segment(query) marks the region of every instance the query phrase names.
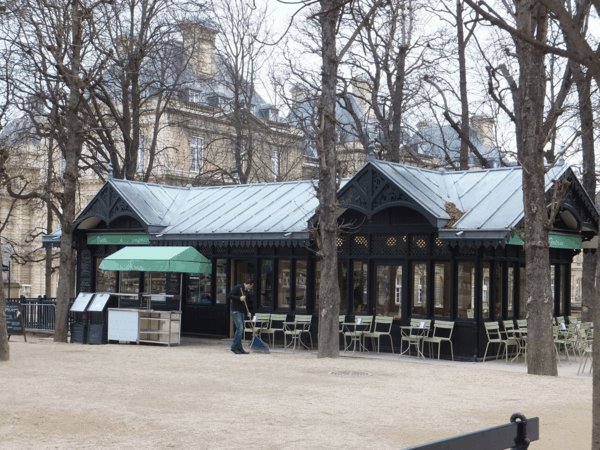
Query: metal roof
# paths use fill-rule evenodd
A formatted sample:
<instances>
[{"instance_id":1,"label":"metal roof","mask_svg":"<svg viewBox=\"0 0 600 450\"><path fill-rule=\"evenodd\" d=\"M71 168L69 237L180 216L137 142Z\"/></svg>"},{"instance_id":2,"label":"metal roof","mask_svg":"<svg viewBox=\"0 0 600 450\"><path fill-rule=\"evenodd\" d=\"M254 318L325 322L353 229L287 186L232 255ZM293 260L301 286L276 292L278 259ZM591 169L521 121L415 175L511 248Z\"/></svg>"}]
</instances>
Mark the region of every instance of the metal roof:
<instances>
[{"instance_id":1,"label":"metal roof","mask_svg":"<svg viewBox=\"0 0 600 450\"><path fill-rule=\"evenodd\" d=\"M421 206L438 219L451 219L446 210L446 202L454 203L464 214L452 227L456 229L506 230L517 225L523 218L524 212L522 190L522 168L518 166L501 168L460 171L446 171L442 169L435 171L383 161L369 161L386 176ZM560 178L568 169L568 165L553 166L546 174L546 191L552 188L553 180Z\"/></svg>"},{"instance_id":2,"label":"metal roof","mask_svg":"<svg viewBox=\"0 0 600 450\"><path fill-rule=\"evenodd\" d=\"M144 222L150 234L150 242L168 241L177 245L177 241L194 240L227 241L242 244L256 241L298 244L309 241L308 222L314 215L318 204L313 181L304 181L207 187L176 187L110 178L94 199L100 197L108 185L115 189L119 195ZM508 242L512 233L511 228L518 226L524 216L521 167L514 167L461 171L430 170L377 160L370 156L367 165L352 179L343 181L339 196L358 179L370 165L394 184L430 215L430 219L439 229L440 238L456 243L464 241L479 242ZM570 169L563 164L550 168L546 175L546 193L552 188L554 180L564 176ZM577 188L597 227L598 213L577 180ZM446 208L452 202L464 215L450 228L444 228L451 218ZM93 214L92 201L77 218L76 223ZM57 231L44 239L44 243L56 243L58 236Z\"/></svg>"}]
</instances>

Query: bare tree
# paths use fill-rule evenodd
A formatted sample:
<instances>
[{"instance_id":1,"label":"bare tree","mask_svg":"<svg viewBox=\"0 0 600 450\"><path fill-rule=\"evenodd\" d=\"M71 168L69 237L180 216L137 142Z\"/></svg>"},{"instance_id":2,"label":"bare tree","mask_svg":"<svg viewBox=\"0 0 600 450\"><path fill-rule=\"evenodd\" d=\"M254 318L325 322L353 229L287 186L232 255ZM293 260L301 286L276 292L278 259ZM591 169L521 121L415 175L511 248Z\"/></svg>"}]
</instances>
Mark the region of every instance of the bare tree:
<instances>
[{"instance_id":1,"label":"bare tree","mask_svg":"<svg viewBox=\"0 0 600 450\"><path fill-rule=\"evenodd\" d=\"M37 191L18 192L13 184L6 184L10 194L22 199L39 198L49 203L60 222L62 231L55 336L56 342L66 342L68 333L68 315L69 299L74 289L74 267L75 260L72 231L76 210L76 200L79 165L84 144L89 134L89 117L85 115L83 106L91 88L96 84L105 61L104 56L95 54L91 43L98 33L96 17L99 7L106 1L66 0L27 0L7 6L7 15L11 21L10 33L4 36L5 40L13 43L20 53L19 76L13 79L15 89L23 99L32 100L38 106L35 110L38 115L34 123L40 136L52 135L61 153L64 168L58 189ZM32 111L23 103L25 109Z\"/></svg>"}]
</instances>

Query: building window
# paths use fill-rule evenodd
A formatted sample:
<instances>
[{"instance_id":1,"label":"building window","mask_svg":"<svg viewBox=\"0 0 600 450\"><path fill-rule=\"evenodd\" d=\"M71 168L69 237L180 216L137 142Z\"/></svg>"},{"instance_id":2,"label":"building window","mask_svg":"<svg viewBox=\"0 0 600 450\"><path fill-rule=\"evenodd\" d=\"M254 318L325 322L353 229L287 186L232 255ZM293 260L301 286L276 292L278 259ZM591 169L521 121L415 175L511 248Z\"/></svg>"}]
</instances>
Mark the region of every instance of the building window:
<instances>
[{"instance_id":1,"label":"building window","mask_svg":"<svg viewBox=\"0 0 600 450\"><path fill-rule=\"evenodd\" d=\"M457 316L460 318L474 318L474 302L475 270L475 262L460 262L458 265L458 305Z\"/></svg>"},{"instance_id":2,"label":"building window","mask_svg":"<svg viewBox=\"0 0 600 450\"><path fill-rule=\"evenodd\" d=\"M203 138L196 136L192 136L190 140L190 172L200 173L204 163L203 142Z\"/></svg>"},{"instance_id":3,"label":"building window","mask_svg":"<svg viewBox=\"0 0 600 450\"><path fill-rule=\"evenodd\" d=\"M273 260L269 259L270 260L263 260L261 266L261 306L270 310L273 308L273 270L274 264Z\"/></svg>"},{"instance_id":4,"label":"building window","mask_svg":"<svg viewBox=\"0 0 600 450\"><path fill-rule=\"evenodd\" d=\"M278 260L278 308L290 308L290 286L291 264L291 260Z\"/></svg>"},{"instance_id":5,"label":"building window","mask_svg":"<svg viewBox=\"0 0 600 450\"><path fill-rule=\"evenodd\" d=\"M490 318L490 295L491 291L490 286L490 262L484 262L483 265L482 295L482 318Z\"/></svg>"},{"instance_id":6,"label":"building window","mask_svg":"<svg viewBox=\"0 0 600 450\"><path fill-rule=\"evenodd\" d=\"M271 154L271 167L273 179L273 181L279 181L280 173L280 169L279 152L275 151L274 150Z\"/></svg>"},{"instance_id":7,"label":"building window","mask_svg":"<svg viewBox=\"0 0 600 450\"><path fill-rule=\"evenodd\" d=\"M379 315L389 316L397 318L401 318L402 297L402 266L390 265L378 265L376 273L376 314Z\"/></svg>"},{"instance_id":8,"label":"building window","mask_svg":"<svg viewBox=\"0 0 600 450\"><path fill-rule=\"evenodd\" d=\"M367 285L367 276L368 274L366 261L353 261L353 312L360 313L368 312Z\"/></svg>"},{"instance_id":9,"label":"building window","mask_svg":"<svg viewBox=\"0 0 600 450\"><path fill-rule=\"evenodd\" d=\"M436 262L434 268L434 310L435 316L449 318L450 316L450 292L451 266L450 262Z\"/></svg>"},{"instance_id":10,"label":"building window","mask_svg":"<svg viewBox=\"0 0 600 450\"><path fill-rule=\"evenodd\" d=\"M199 91L191 90L189 92L189 99L188 97L189 102L196 103L201 103L202 99L201 94Z\"/></svg>"},{"instance_id":11,"label":"building window","mask_svg":"<svg viewBox=\"0 0 600 450\"><path fill-rule=\"evenodd\" d=\"M427 316L427 262L412 262L413 286L412 315L420 315Z\"/></svg>"},{"instance_id":12,"label":"building window","mask_svg":"<svg viewBox=\"0 0 600 450\"><path fill-rule=\"evenodd\" d=\"M295 278L296 282L295 287L295 310L301 310L306 309L307 305L306 296L307 274L307 264L306 260L296 260L295 269Z\"/></svg>"}]
</instances>

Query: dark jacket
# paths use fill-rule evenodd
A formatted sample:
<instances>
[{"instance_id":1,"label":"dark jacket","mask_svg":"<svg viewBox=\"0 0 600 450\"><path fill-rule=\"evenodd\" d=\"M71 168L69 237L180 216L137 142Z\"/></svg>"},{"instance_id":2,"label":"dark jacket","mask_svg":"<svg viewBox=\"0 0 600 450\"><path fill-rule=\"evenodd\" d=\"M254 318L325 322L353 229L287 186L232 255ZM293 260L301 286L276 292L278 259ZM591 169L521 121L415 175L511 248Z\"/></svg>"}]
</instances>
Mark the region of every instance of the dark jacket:
<instances>
[{"instance_id":1,"label":"dark jacket","mask_svg":"<svg viewBox=\"0 0 600 450\"><path fill-rule=\"evenodd\" d=\"M251 304L251 295L250 291L245 290L243 284L235 286L230 292L227 297L231 302L231 311L237 311L241 312L245 315L247 311L243 301L239 299L244 295L246 296L246 301L249 309Z\"/></svg>"}]
</instances>

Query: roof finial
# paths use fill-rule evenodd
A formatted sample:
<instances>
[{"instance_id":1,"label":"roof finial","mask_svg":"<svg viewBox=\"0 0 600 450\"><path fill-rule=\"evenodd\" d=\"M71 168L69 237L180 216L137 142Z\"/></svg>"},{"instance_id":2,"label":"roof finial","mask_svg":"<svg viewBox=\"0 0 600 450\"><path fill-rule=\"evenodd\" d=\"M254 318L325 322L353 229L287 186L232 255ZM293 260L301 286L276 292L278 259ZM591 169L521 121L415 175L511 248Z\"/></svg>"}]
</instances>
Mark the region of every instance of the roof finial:
<instances>
[{"instance_id":1,"label":"roof finial","mask_svg":"<svg viewBox=\"0 0 600 450\"><path fill-rule=\"evenodd\" d=\"M113 179L113 168L112 163L109 163L108 170L108 177L109 179Z\"/></svg>"},{"instance_id":2,"label":"roof finial","mask_svg":"<svg viewBox=\"0 0 600 450\"><path fill-rule=\"evenodd\" d=\"M374 141L372 139L368 147L368 161L370 162L374 162L376 159L374 151L375 149Z\"/></svg>"}]
</instances>

